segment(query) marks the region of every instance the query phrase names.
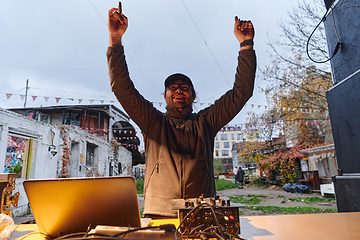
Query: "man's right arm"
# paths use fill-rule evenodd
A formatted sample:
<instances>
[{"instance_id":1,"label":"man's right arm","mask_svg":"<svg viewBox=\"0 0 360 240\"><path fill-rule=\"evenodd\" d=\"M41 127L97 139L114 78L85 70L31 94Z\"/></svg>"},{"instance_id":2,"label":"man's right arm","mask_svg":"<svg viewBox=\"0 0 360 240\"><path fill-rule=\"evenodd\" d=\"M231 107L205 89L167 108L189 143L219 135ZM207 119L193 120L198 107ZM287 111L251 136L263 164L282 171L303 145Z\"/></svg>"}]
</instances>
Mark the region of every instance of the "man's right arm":
<instances>
[{"instance_id":1,"label":"man's right arm","mask_svg":"<svg viewBox=\"0 0 360 240\"><path fill-rule=\"evenodd\" d=\"M156 110L150 102L143 98L143 96L138 92L130 78L124 54L124 48L122 45L122 37L126 30L128 25L128 18L122 13L121 2L119 2L119 7L110 9L108 16L109 42L109 46L106 54L108 64L111 89L126 112L135 123L145 132L148 128L148 124L150 117L156 117L159 115Z\"/></svg>"}]
</instances>

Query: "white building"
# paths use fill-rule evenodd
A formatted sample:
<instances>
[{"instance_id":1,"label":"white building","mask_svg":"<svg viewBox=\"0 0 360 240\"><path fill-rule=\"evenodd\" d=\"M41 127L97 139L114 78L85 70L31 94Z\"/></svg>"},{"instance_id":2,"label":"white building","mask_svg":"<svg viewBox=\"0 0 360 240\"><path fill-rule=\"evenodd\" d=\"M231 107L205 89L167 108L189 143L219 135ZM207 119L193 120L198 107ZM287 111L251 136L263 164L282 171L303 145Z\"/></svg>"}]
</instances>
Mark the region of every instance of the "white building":
<instances>
[{"instance_id":1,"label":"white building","mask_svg":"<svg viewBox=\"0 0 360 240\"><path fill-rule=\"evenodd\" d=\"M0 173L17 172L19 176L16 180L14 193L19 192L20 196L17 208L13 209L13 216L24 214L28 209L28 202L22 184L25 179L36 179L101 176L111 176L115 175L126 176L132 176L132 167L135 155L133 151L128 150L131 144L131 149L135 149L134 144L139 140L135 137L135 130L121 129L123 125L129 128L128 118L125 114L115 108L108 105L92 107L84 106L81 111L81 106L73 107L72 106L34 109L17 109L18 113L0 108ZM27 112L33 112L32 118L26 117ZM126 133L126 140L118 139Z\"/></svg>"}]
</instances>

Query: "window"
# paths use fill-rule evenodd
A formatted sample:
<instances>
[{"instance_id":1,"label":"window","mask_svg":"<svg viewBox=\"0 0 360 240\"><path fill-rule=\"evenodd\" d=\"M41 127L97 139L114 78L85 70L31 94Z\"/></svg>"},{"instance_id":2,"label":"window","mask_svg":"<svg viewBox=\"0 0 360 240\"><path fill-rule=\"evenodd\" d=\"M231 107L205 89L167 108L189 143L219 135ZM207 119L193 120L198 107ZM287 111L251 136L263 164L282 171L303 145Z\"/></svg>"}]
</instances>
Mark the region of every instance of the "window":
<instances>
[{"instance_id":1,"label":"window","mask_svg":"<svg viewBox=\"0 0 360 240\"><path fill-rule=\"evenodd\" d=\"M215 148L218 149L219 147L219 142L215 142Z\"/></svg>"},{"instance_id":2,"label":"window","mask_svg":"<svg viewBox=\"0 0 360 240\"><path fill-rule=\"evenodd\" d=\"M229 156L229 151L227 150L222 150L222 156Z\"/></svg>"},{"instance_id":3,"label":"window","mask_svg":"<svg viewBox=\"0 0 360 240\"><path fill-rule=\"evenodd\" d=\"M242 140L243 138L243 134L242 133L238 133L237 136L237 140Z\"/></svg>"},{"instance_id":4,"label":"window","mask_svg":"<svg viewBox=\"0 0 360 240\"><path fill-rule=\"evenodd\" d=\"M219 151L217 149L215 152L215 156L218 157L219 155Z\"/></svg>"},{"instance_id":5,"label":"window","mask_svg":"<svg viewBox=\"0 0 360 240\"><path fill-rule=\"evenodd\" d=\"M224 148L229 148L230 146L229 142L224 142Z\"/></svg>"},{"instance_id":6,"label":"window","mask_svg":"<svg viewBox=\"0 0 360 240\"><path fill-rule=\"evenodd\" d=\"M79 114L77 114L69 113L66 117L64 123L65 124L67 125L80 126L80 118Z\"/></svg>"},{"instance_id":7,"label":"window","mask_svg":"<svg viewBox=\"0 0 360 240\"><path fill-rule=\"evenodd\" d=\"M218 140L218 136L216 134L215 139L216 142Z\"/></svg>"},{"instance_id":8,"label":"window","mask_svg":"<svg viewBox=\"0 0 360 240\"><path fill-rule=\"evenodd\" d=\"M46 123L50 123L50 116L48 115L41 114L40 117L40 121Z\"/></svg>"},{"instance_id":9,"label":"window","mask_svg":"<svg viewBox=\"0 0 360 240\"><path fill-rule=\"evenodd\" d=\"M120 161L118 164L118 173L121 174L122 174L123 170L122 169L122 165Z\"/></svg>"},{"instance_id":10,"label":"window","mask_svg":"<svg viewBox=\"0 0 360 240\"><path fill-rule=\"evenodd\" d=\"M228 138L227 134L221 134L221 140L227 140Z\"/></svg>"},{"instance_id":11,"label":"window","mask_svg":"<svg viewBox=\"0 0 360 240\"><path fill-rule=\"evenodd\" d=\"M86 166L91 167L96 167L95 150L97 146L93 144L89 143L87 143L86 156Z\"/></svg>"},{"instance_id":12,"label":"window","mask_svg":"<svg viewBox=\"0 0 360 240\"><path fill-rule=\"evenodd\" d=\"M231 134L231 140L234 140L234 134Z\"/></svg>"}]
</instances>

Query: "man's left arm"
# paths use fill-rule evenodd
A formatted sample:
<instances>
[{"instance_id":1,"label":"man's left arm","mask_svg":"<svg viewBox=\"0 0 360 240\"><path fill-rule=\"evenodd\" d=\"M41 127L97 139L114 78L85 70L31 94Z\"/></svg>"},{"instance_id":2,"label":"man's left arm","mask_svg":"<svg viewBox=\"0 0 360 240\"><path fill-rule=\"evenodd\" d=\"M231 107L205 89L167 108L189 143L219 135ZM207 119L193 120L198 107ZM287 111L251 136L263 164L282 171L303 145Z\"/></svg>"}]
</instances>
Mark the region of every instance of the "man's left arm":
<instances>
[{"instance_id":1,"label":"man's left arm","mask_svg":"<svg viewBox=\"0 0 360 240\"><path fill-rule=\"evenodd\" d=\"M235 16L234 33L240 44L240 50L238 60L238 65L236 70L234 87L226 93L219 99L215 101L214 105L209 108L207 114L208 121L213 128L214 134L235 117L243 107L253 94L256 66L256 57L255 52L253 49L253 41L255 33L253 25L250 21L242 21Z\"/></svg>"}]
</instances>

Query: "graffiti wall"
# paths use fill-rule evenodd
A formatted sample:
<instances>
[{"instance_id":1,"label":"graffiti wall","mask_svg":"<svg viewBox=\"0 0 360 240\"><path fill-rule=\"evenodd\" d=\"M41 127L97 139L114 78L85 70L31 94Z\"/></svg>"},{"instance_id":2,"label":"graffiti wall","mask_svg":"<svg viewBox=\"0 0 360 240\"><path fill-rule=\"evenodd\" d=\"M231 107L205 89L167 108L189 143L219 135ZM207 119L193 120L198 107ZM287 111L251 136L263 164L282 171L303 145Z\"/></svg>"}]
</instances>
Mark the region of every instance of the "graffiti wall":
<instances>
[{"instance_id":1,"label":"graffiti wall","mask_svg":"<svg viewBox=\"0 0 360 240\"><path fill-rule=\"evenodd\" d=\"M24 154L26 146L27 139L22 138L8 135L8 138L6 156L4 168L4 173L15 172L20 170L20 174L21 173L21 169L23 164Z\"/></svg>"}]
</instances>

